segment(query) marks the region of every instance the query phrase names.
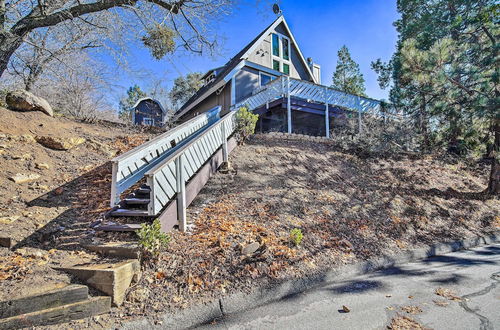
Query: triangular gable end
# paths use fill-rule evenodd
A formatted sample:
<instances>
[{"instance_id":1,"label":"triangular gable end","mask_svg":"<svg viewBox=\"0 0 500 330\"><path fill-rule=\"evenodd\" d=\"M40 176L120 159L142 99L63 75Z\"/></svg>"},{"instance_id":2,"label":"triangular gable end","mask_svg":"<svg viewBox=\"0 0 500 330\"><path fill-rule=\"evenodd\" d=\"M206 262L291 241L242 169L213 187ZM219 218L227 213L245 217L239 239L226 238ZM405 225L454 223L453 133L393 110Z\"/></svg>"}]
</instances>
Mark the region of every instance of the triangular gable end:
<instances>
[{"instance_id":1,"label":"triangular gable end","mask_svg":"<svg viewBox=\"0 0 500 330\"><path fill-rule=\"evenodd\" d=\"M283 23L283 26L287 34L291 40L292 45L294 46L297 51L300 60L305 70L311 79L314 83L319 84L319 83L314 76L308 64L301 51L299 46L284 17L285 16L280 16L277 20L262 33L259 39L255 41L251 47L241 56L240 60L247 60L251 54L253 54L256 50L264 41L269 35L271 33L277 29L279 25Z\"/></svg>"}]
</instances>

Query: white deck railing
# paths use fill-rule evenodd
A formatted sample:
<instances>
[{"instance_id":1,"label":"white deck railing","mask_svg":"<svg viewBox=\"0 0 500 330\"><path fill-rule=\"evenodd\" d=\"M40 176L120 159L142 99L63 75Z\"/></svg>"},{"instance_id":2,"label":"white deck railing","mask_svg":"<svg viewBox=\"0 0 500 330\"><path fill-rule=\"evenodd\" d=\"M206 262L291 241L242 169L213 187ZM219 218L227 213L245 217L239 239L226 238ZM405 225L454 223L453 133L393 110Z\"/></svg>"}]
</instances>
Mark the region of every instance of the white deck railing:
<instances>
[{"instance_id":1,"label":"white deck railing","mask_svg":"<svg viewBox=\"0 0 500 330\"><path fill-rule=\"evenodd\" d=\"M287 76L282 76L272 81L272 82L258 90L252 95L234 105L233 108L237 109L243 106L247 106L251 110L267 105L273 101L280 98L288 98L288 110L290 113L290 97L299 98L306 101L324 104L326 113L329 107L339 107L345 110L358 112L361 121L361 115L366 113L386 118L398 119L402 118L397 115L387 113L382 111L381 102L377 100L365 97L342 92L328 86L324 86L301 80L291 78ZM291 124L289 121L289 132L291 132Z\"/></svg>"},{"instance_id":2,"label":"white deck railing","mask_svg":"<svg viewBox=\"0 0 500 330\"><path fill-rule=\"evenodd\" d=\"M159 164L145 173L147 183L151 190L150 195L150 202L148 206L148 215L157 215L175 196L177 200L178 219L181 231L184 231L186 225L185 221L186 217L185 212L186 205L185 186L186 184L216 152L220 148L222 147L224 162L227 162L228 155L227 144L228 137L233 134L236 128L236 111L231 111L218 121L212 124L208 127L198 136L192 139L183 146L172 153Z\"/></svg>"},{"instance_id":3,"label":"white deck railing","mask_svg":"<svg viewBox=\"0 0 500 330\"><path fill-rule=\"evenodd\" d=\"M120 194L143 178L145 173L166 158L173 150L177 146L193 137L201 132L203 128L218 120L221 107L217 107L188 121L160 135L152 140L133 149L117 157L112 160L112 168L111 207L114 207L120 200Z\"/></svg>"}]
</instances>

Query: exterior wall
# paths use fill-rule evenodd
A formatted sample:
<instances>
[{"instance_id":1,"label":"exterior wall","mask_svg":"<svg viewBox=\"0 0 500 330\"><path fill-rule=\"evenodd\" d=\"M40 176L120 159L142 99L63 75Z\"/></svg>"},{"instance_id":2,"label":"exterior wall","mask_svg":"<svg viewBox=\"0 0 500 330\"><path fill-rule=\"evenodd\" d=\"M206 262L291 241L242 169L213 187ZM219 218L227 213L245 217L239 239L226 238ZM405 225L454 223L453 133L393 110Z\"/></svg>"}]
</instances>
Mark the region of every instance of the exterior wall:
<instances>
[{"instance_id":1,"label":"exterior wall","mask_svg":"<svg viewBox=\"0 0 500 330\"><path fill-rule=\"evenodd\" d=\"M268 35L264 41L259 45L253 53L249 55L248 60L249 61L266 67L271 68L271 50L272 52L271 45L271 35Z\"/></svg>"},{"instance_id":2,"label":"exterior wall","mask_svg":"<svg viewBox=\"0 0 500 330\"><path fill-rule=\"evenodd\" d=\"M220 105L222 108L221 113L221 117L230 111L231 101L231 82L227 82L223 90L217 95L216 91L194 107L183 116L178 119L182 122L190 119L215 107Z\"/></svg>"},{"instance_id":3,"label":"exterior wall","mask_svg":"<svg viewBox=\"0 0 500 330\"><path fill-rule=\"evenodd\" d=\"M235 101L236 103L251 95L254 90L260 86L259 79L259 71L255 69L247 67L243 67L235 76Z\"/></svg>"},{"instance_id":4,"label":"exterior wall","mask_svg":"<svg viewBox=\"0 0 500 330\"><path fill-rule=\"evenodd\" d=\"M248 58L248 61L264 66L268 68L272 69L272 52L271 33L266 38L256 49ZM306 80L308 81L311 80L304 63L301 61L298 50L295 44L290 40L292 44L290 48L291 52L290 57L291 66L290 69L290 77L297 79ZM270 33L276 32L290 38L290 35L287 33L283 23L282 23L277 26L275 30Z\"/></svg>"},{"instance_id":5,"label":"exterior wall","mask_svg":"<svg viewBox=\"0 0 500 330\"><path fill-rule=\"evenodd\" d=\"M134 116L135 120L134 119L134 124L139 125L143 124L145 118L150 118L154 119L154 126L163 126L163 113L159 105L155 102L151 100L146 100L141 102L140 102L134 110L135 112Z\"/></svg>"}]
</instances>

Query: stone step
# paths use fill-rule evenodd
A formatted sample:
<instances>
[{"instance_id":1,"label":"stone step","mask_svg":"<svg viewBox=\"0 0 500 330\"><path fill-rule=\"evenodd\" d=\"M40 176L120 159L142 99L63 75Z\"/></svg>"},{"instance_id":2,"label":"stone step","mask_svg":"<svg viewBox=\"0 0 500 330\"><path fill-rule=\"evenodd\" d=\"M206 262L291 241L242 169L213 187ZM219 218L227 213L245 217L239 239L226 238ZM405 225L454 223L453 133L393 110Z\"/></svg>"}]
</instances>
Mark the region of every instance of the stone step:
<instances>
[{"instance_id":1,"label":"stone step","mask_svg":"<svg viewBox=\"0 0 500 330\"><path fill-rule=\"evenodd\" d=\"M6 301L0 301L0 319L12 317L18 315L35 312L40 310L52 308L80 301L86 300L88 297L88 287L83 285L70 284L62 287L53 289L36 295L24 297Z\"/></svg>"},{"instance_id":2,"label":"stone step","mask_svg":"<svg viewBox=\"0 0 500 330\"><path fill-rule=\"evenodd\" d=\"M110 312L111 304L111 297L103 296L93 297L85 300L33 312L0 319L0 329L13 329L28 328L36 326L56 324L67 322L73 320L80 319Z\"/></svg>"}]
</instances>

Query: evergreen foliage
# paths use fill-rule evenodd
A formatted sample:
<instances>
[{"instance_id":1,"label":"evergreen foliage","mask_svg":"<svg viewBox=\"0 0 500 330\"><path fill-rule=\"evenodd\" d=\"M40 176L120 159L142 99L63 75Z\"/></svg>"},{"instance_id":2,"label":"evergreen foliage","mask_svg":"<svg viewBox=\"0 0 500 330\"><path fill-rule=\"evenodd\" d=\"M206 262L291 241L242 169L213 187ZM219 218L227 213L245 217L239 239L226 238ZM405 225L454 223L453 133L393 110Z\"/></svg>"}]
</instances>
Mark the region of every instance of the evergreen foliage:
<instances>
[{"instance_id":1,"label":"evergreen foliage","mask_svg":"<svg viewBox=\"0 0 500 330\"><path fill-rule=\"evenodd\" d=\"M171 101L177 108L181 106L191 98L202 86L202 79L201 81L202 74L198 72L190 73L185 76L181 76L175 79L173 86L169 94Z\"/></svg>"},{"instance_id":2,"label":"evergreen foliage","mask_svg":"<svg viewBox=\"0 0 500 330\"><path fill-rule=\"evenodd\" d=\"M500 141L500 98L498 46L498 37L500 33L498 22L500 6L493 0L436 0L398 0L398 9L402 18L394 23L399 33L398 48L390 63L383 63L379 60L372 63L372 67L378 74L381 87L388 87L392 72L391 102L399 109L411 115L422 138L421 143L422 149L433 149L441 147L448 151L463 155L484 155L492 161L489 190L493 193L500 193L499 145Z\"/></svg>"},{"instance_id":3,"label":"evergreen foliage","mask_svg":"<svg viewBox=\"0 0 500 330\"><path fill-rule=\"evenodd\" d=\"M254 134L257 121L259 117L257 114L254 114L245 107L241 107L238 111L236 115L237 127L237 131L239 135L239 143L243 143L247 140L250 135Z\"/></svg>"},{"instance_id":4,"label":"evergreen foliage","mask_svg":"<svg viewBox=\"0 0 500 330\"><path fill-rule=\"evenodd\" d=\"M142 98L146 97L146 93L142 91L138 84L130 87L127 91L127 97L123 98L119 103L119 114L118 112L120 118L127 123L131 123L132 119L132 115L133 107L138 100Z\"/></svg>"},{"instance_id":5,"label":"evergreen foliage","mask_svg":"<svg viewBox=\"0 0 500 330\"><path fill-rule=\"evenodd\" d=\"M333 75L333 82L332 87L344 92L357 95L365 96L365 81L363 76L359 69L359 65L352 59L348 49L345 45L338 52L338 59L335 71Z\"/></svg>"}]
</instances>

